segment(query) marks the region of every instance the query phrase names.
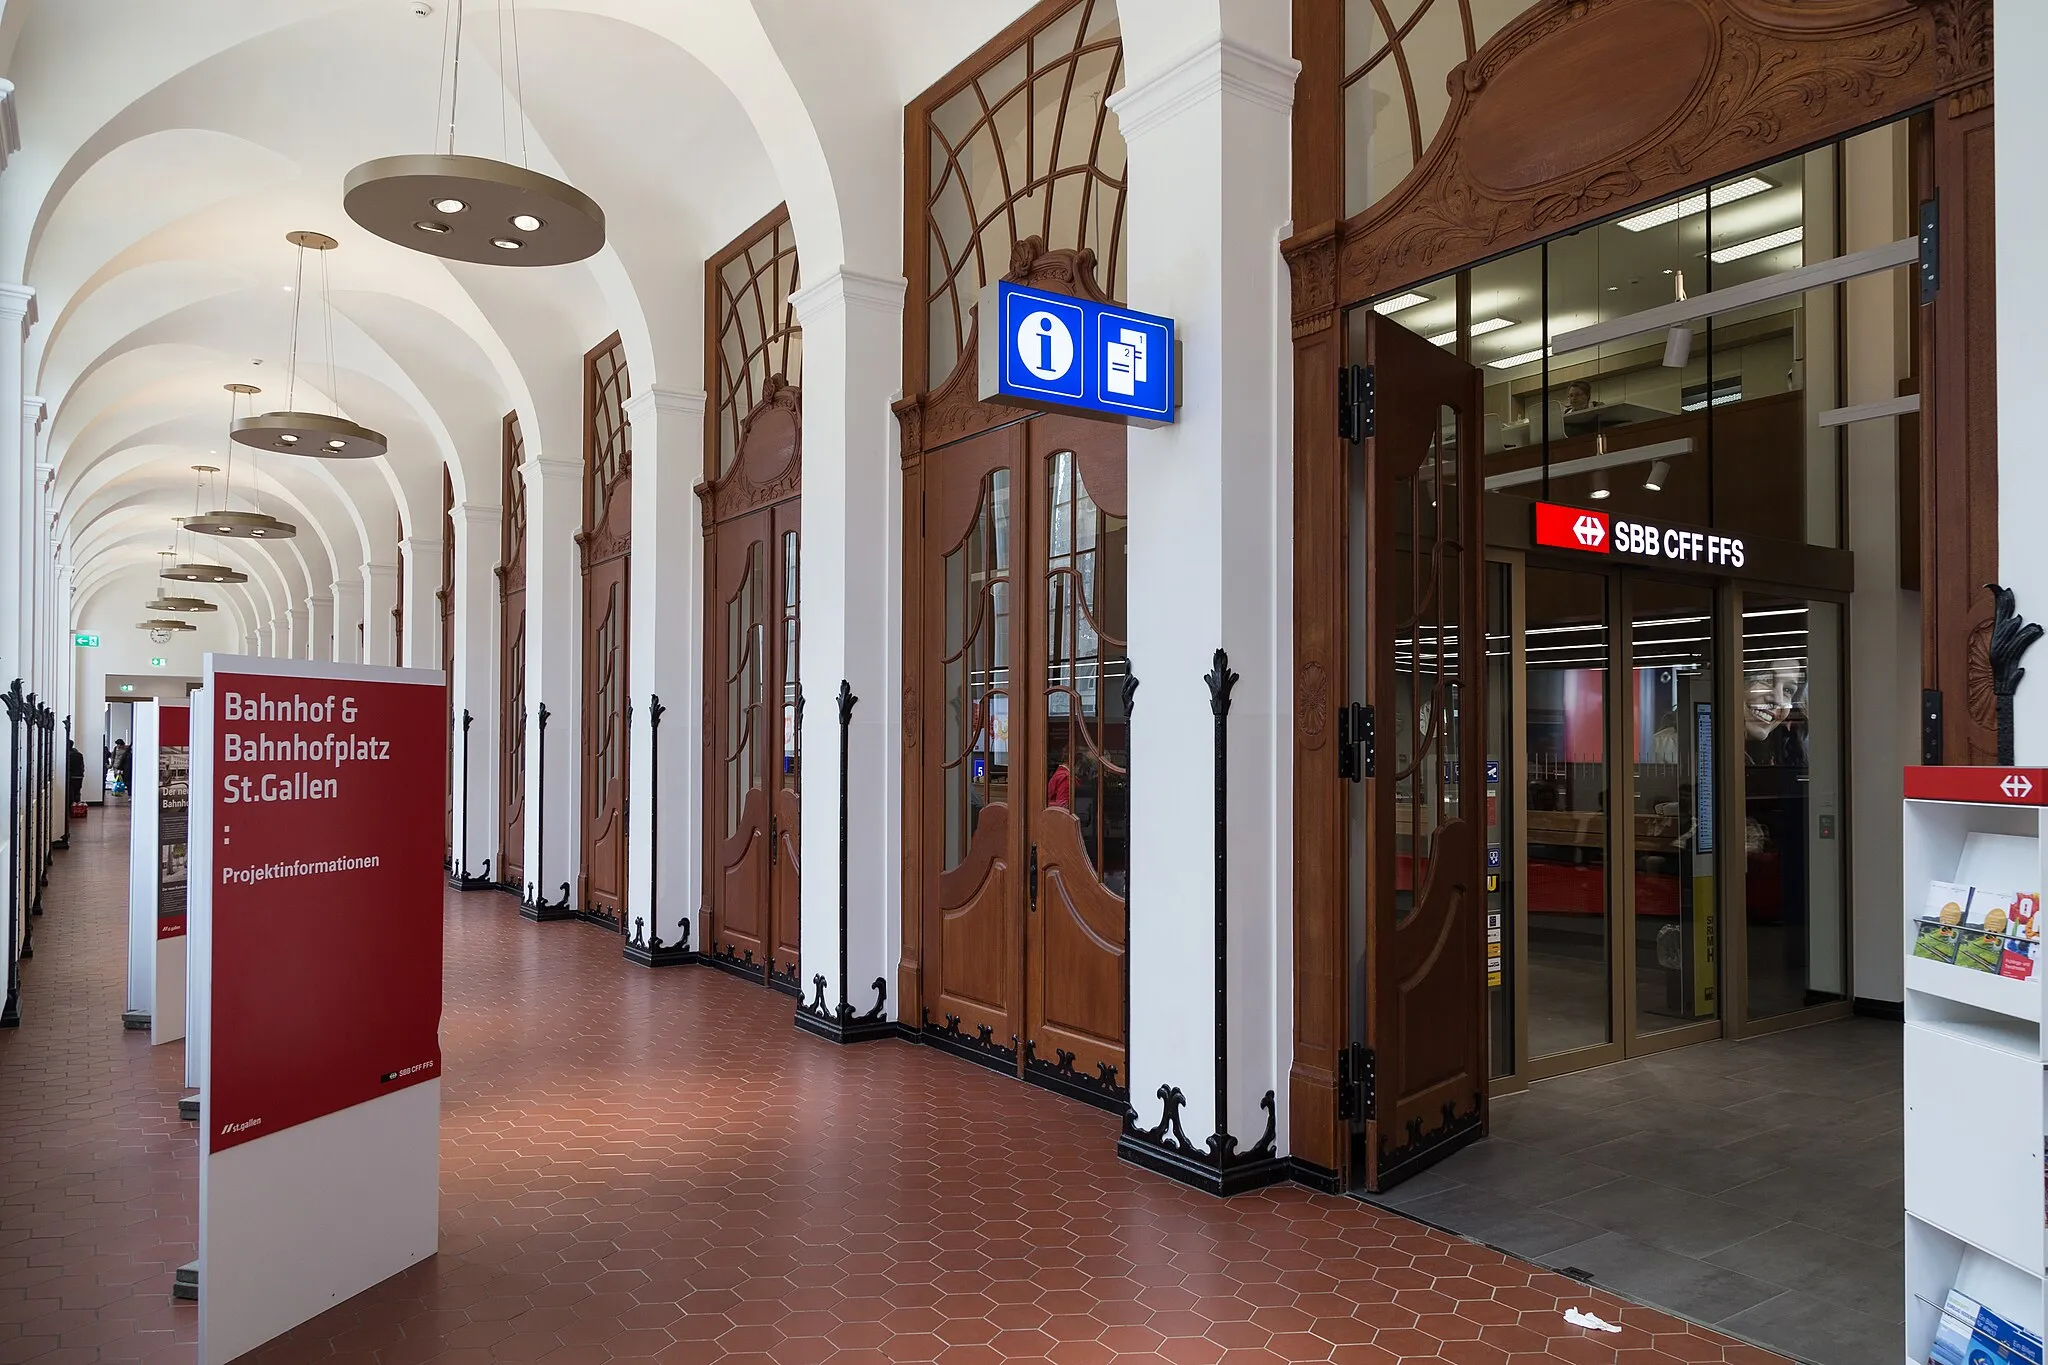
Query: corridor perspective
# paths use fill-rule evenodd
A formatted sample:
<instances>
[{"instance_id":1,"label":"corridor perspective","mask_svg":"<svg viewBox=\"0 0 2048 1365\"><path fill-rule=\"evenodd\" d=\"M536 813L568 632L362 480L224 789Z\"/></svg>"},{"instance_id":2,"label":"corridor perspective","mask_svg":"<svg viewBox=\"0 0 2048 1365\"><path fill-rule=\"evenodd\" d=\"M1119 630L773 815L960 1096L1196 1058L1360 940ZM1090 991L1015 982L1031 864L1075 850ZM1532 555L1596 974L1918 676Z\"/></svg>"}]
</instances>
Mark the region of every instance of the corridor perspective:
<instances>
[{"instance_id":1,"label":"corridor perspective","mask_svg":"<svg viewBox=\"0 0 2048 1365\"><path fill-rule=\"evenodd\" d=\"M843 1051L790 1029L780 998L713 972L620 974L615 941L587 925L528 925L506 895L449 893L440 1254L244 1357L268 1365L330 1360L380 1365L733 1361L804 1365L916 1362L1266 1362L1767 1365L1778 1357L1360 1203L1286 1186L1222 1202L1115 1161L1111 1118L932 1051L896 1043ZM195 1254L195 1125L178 1121L180 1048L120 1029L120 937L125 904L127 816L110 810L74 825L71 850L59 856L28 972L45 1007L29 1026L0 1034L0 1363L191 1362L196 1310L169 1297L173 1271ZM1620 1335L1591 1334L1562 1320L1573 1305L1623 1326Z\"/></svg>"}]
</instances>

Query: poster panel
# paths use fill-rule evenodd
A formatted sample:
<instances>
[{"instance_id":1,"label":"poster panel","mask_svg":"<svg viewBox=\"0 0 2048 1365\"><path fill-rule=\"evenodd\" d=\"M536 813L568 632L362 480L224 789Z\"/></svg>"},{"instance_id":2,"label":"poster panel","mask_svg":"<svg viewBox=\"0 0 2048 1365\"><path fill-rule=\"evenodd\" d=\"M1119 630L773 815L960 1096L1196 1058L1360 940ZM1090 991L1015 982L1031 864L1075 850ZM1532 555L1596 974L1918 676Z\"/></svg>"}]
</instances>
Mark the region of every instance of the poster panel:
<instances>
[{"instance_id":1,"label":"poster panel","mask_svg":"<svg viewBox=\"0 0 2048 1365\"><path fill-rule=\"evenodd\" d=\"M209 1138L216 1153L439 1076L442 967L440 815L446 776L441 731L445 696L438 672L432 684L239 672L225 659L206 684L212 722L213 820Z\"/></svg>"},{"instance_id":2,"label":"poster panel","mask_svg":"<svg viewBox=\"0 0 2048 1365\"><path fill-rule=\"evenodd\" d=\"M207 655L205 688L194 696L189 883L196 1044L204 1099L199 1193L200 1365L223 1365L436 1252L438 1236L442 923L441 810L446 781L444 676L437 671Z\"/></svg>"},{"instance_id":3,"label":"poster panel","mask_svg":"<svg viewBox=\"0 0 2048 1365\"><path fill-rule=\"evenodd\" d=\"M187 834L189 795L189 757L190 707L165 705L159 708L156 766L157 777L156 882L157 935L160 940L185 936L186 930Z\"/></svg>"}]
</instances>

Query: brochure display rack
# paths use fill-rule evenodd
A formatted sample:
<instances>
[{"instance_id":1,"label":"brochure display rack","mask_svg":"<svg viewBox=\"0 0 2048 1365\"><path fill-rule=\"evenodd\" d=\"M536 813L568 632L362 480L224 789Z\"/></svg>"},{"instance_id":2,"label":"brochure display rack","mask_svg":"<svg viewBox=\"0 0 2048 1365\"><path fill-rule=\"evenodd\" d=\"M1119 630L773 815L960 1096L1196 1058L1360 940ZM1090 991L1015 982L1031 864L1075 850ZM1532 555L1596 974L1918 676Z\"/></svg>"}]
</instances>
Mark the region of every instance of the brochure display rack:
<instances>
[{"instance_id":1,"label":"brochure display rack","mask_svg":"<svg viewBox=\"0 0 2048 1365\"><path fill-rule=\"evenodd\" d=\"M2048 1046L2042 1032L2044 974L2038 967L2040 895L2048 886L2043 834L2048 821L2048 769L1943 767L1906 769L1904 824L1904 1072L1906 1349L1913 1365L1965 1365L1990 1348L1988 1359L2041 1363L2048 1243L2048 1188L2042 1136L2048 1125Z\"/></svg>"}]
</instances>

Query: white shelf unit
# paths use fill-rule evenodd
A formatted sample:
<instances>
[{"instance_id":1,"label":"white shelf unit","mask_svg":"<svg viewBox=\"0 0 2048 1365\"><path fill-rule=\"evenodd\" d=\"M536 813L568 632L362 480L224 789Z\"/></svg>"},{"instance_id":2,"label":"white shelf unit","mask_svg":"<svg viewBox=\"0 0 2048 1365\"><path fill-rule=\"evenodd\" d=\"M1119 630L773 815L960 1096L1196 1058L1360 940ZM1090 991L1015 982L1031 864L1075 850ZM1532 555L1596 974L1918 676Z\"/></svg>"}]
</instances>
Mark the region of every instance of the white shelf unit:
<instances>
[{"instance_id":1,"label":"white shelf unit","mask_svg":"<svg viewBox=\"0 0 2048 1365\"><path fill-rule=\"evenodd\" d=\"M1913 956L1930 883L1941 881L2022 892L2048 889L2043 833L2048 810L2038 804L1907 798L1904 815L1904 1076L1906 1345L1909 1365L1926 1365L1946 1295L1955 1288L2037 1336L2043 1333L2048 1262L2048 1195L2044 1195L2043 1135L2048 1129L2048 1049L2042 1034L2044 970L2038 965L2032 980L2019 981ZM2048 784L2038 784L2029 794L2048 794ZM1907 791L1915 792L1914 772L1909 769Z\"/></svg>"}]
</instances>

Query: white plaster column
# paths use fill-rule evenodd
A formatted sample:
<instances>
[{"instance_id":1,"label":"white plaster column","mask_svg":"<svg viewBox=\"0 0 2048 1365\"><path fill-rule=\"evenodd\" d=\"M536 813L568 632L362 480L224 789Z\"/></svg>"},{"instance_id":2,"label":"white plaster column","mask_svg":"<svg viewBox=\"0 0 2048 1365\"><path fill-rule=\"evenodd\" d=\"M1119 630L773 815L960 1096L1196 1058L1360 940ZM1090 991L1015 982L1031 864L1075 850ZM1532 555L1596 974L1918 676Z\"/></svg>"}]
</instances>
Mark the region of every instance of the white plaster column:
<instances>
[{"instance_id":1,"label":"white plaster column","mask_svg":"<svg viewBox=\"0 0 2048 1365\"><path fill-rule=\"evenodd\" d=\"M335 599L331 596L309 596L305 601L306 636L304 658L313 661L332 661L335 657Z\"/></svg>"},{"instance_id":2,"label":"white plaster column","mask_svg":"<svg viewBox=\"0 0 2048 1365\"><path fill-rule=\"evenodd\" d=\"M266 625L263 632L266 655L273 658L289 658L289 626L286 620L274 617Z\"/></svg>"},{"instance_id":3,"label":"white plaster column","mask_svg":"<svg viewBox=\"0 0 2048 1365\"><path fill-rule=\"evenodd\" d=\"M0 429L0 537L15 537L15 564L19 567L25 554L33 469L32 446L20 437L29 427L24 404L24 420L11 437ZM0 412L23 399L24 338L33 322L34 290L20 285L0 284ZM0 592L0 689L15 677L27 677L25 642L27 637L26 603L18 592Z\"/></svg>"},{"instance_id":4,"label":"white plaster column","mask_svg":"<svg viewBox=\"0 0 2048 1365\"><path fill-rule=\"evenodd\" d=\"M702 523L694 488L703 471L704 393L654 385L634 394L624 406L632 426L635 453L632 489L633 585L629 606L629 673L634 692L629 771L628 900L626 923L629 940L645 921L644 936L670 947L701 942L696 913L701 899L702 687ZM659 798L657 802L651 699L661 699Z\"/></svg>"},{"instance_id":5,"label":"white plaster column","mask_svg":"<svg viewBox=\"0 0 2048 1365\"><path fill-rule=\"evenodd\" d=\"M363 662L362 646L367 633L359 631L364 622L364 583L360 580L340 579L332 583L332 660L339 662Z\"/></svg>"},{"instance_id":6,"label":"white plaster column","mask_svg":"<svg viewBox=\"0 0 2048 1365\"><path fill-rule=\"evenodd\" d=\"M1145 1127L1162 1117L1158 1088L1172 1084L1187 1096L1180 1122L1197 1145L1216 1130L1216 867L1227 852L1228 1132L1248 1151L1265 1130L1262 1096L1276 1092L1280 1151L1286 1151L1291 885L1291 508L1288 297L1278 247L1289 213L1290 115L1294 74L1283 20L1265 52L1191 23L1173 60L1136 71L1112 102L1129 146L1128 303L1178 319L1184 403L1173 426L1128 431L1130 659L1140 683L1132 721L1129 1100ZM1238 679L1229 694L1227 848L1216 848L1211 670L1220 648Z\"/></svg>"},{"instance_id":7,"label":"white plaster column","mask_svg":"<svg viewBox=\"0 0 2048 1365\"><path fill-rule=\"evenodd\" d=\"M284 615L283 640L284 646L280 656L293 659L302 659L306 657L304 646L303 612L302 608L287 606Z\"/></svg>"},{"instance_id":8,"label":"white plaster column","mask_svg":"<svg viewBox=\"0 0 2048 1365\"><path fill-rule=\"evenodd\" d=\"M582 462L535 455L529 441L529 457L522 470L527 495L526 688L528 716L523 866L535 900L549 905L560 902L565 881L574 889L578 871L580 800L579 768L582 638L579 548L574 537L582 527ZM543 772L539 712L544 704L549 711Z\"/></svg>"},{"instance_id":9,"label":"white plaster column","mask_svg":"<svg viewBox=\"0 0 2048 1365\"><path fill-rule=\"evenodd\" d=\"M364 640L363 661L371 664L394 665L398 664L394 612L398 605L398 565L367 562L362 565Z\"/></svg>"},{"instance_id":10,"label":"white plaster column","mask_svg":"<svg viewBox=\"0 0 2048 1365\"><path fill-rule=\"evenodd\" d=\"M453 698L456 728L452 783L457 794L453 852L458 870L473 876L483 875L486 861L494 878L501 873L497 844L500 620L497 568L502 549L502 508L464 502L451 510L456 549L454 565ZM465 776L462 717L470 716Z\"/></svg>"},{"instance_id":11,"label":"white plaster column","mask_svg":"<svg viewBox=\"0 0 2048 1365\"><path fill-rule=\"evenodd\" d=\"M845 681L856 699L848 734L846 1002L857 1017L874 1007L877 979L894 984L900 943L901 864L901 480L896 427L889 403L899 390L904 281L840 269L819 278L791 297L804 331L804 484L800 542L802 751L801 976L806 1001L822 976L827 1008L841 1004L839 918L840 685ZM890 991L885 1017L896 1018L900 1003Z\"/></svg>"},{"instance_id":12,"label":"white plaster column","mask_svg":"<svg viewBox=\"0 0 2048 1365\"><path fill-rule=\"evenodd\" d=\"M442 573L443 543L439 540L414 536L401 539L399 548L403 559L404 611L403 657L392 661L408 667L430 669L442 667L441 650L441 610L439 596Z\"/></svg>"},{"instance_id":13,"label":"white plaster column","mask_svg":"<svg viewBox=\"0 0 2048 1365\"><path fill-rule=\"evenodd\" d=\"M2038 322L2048 308L2048 260L2038 248L2039 225L2048 218L2048 184L2038 172L2038 146L2048 134L2048 85L2039 76L2048 59L2048 7L2026 0L1997 0L1992 54L1997 123L1994 151L1997 351L1999 583L2013 591L2018 612L2029 621L2048 622L2048 555L2041 546L2040 509L2048 504L2048 463L2039 456L2038 394L2048 379L2048 331ZM2024 659L2027 674L2014 695L2015 760L2026 766L2048 765L2048 647L2037 643ZM1944 240L1943 251L1963 250L1961 241Z\"/></svg>"}]
</instances>

